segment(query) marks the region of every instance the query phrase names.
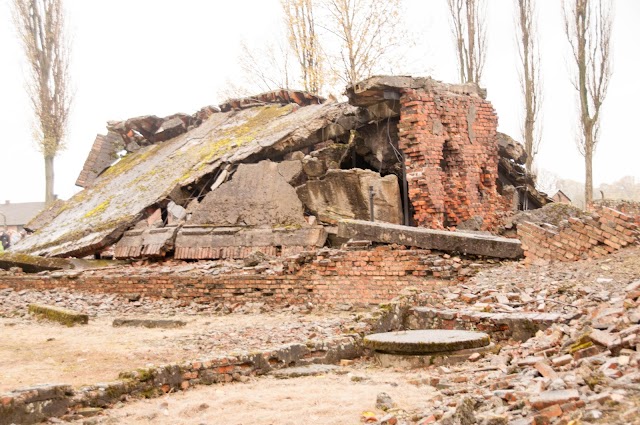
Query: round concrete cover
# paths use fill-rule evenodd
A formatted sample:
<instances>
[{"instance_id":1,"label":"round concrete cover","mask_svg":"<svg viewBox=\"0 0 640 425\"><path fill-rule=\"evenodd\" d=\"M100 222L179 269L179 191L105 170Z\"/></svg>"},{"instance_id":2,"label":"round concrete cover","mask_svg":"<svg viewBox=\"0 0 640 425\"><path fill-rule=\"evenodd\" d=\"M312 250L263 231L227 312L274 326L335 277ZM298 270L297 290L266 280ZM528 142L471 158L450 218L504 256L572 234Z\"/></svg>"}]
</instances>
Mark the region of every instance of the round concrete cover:
<instances>
[{"instance_id":1,"label":"round concrete cover","mask_svg":"<svg viewBox=\"0 0 640 425\"><path fill-rule=\"evenodd\" d=\"M490 337L486 333L469 331L449 330L412 330L410 331L403 331L373 334L364 338L364 345L368 348L378 351L387 353L421 355L425 354L446 352L483 347L490 345Z\"/></svg>"}]
</instances>

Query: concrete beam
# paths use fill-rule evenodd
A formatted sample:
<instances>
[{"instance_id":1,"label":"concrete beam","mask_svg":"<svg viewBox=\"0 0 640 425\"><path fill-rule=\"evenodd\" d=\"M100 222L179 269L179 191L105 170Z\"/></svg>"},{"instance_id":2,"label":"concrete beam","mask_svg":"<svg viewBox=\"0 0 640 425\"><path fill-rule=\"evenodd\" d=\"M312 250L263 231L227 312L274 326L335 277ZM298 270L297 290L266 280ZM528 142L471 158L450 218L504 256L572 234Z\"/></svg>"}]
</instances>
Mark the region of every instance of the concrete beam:
<instances>
[{"instance_id":1,"label":"concrete beam","mask_svg":"<svg viewBox=\"0 0 640 425\"><path fill-rule=\"evenodd\" d=\"M30 304L27 309L30 313L42 318L58 322L67 326L72 326L76 324L88 324L88 315L71 310L54 306L38 304Z\"/></svg>"},{"instance_id":2,"label":"concrete beam","mask_svg":"<svg viewBox=\"0 0 640 425\"><path fill-rule=\"evenodd\" d=\"M134 327L157 328L161 328L165 329L174 328L184 327L187 322L179 320L161 319L137 319L115 318L112 324L113 327Z\"/></svg>"},{"instance_id":3,"label":"concrete beam","mask_svg":"<svg viewBox=\"0 0 640 425\"><path fill-rule=\"evenodd\" d=\"M523 251L519 240L486 235L458 232L436 230L384 223L372 222L357 220L342 220L338 226L338 237L404 245L450 252L458 252L464 254L480 255L490 257L513 259L523 257Z\"/></svg>"},{"instance_id":4,"label":"concrete beam","mask_svg":"<svg viewBox=\"0 0 640 425\"><path fill-rule=\"evenodd\" d=\"M12 252L0 253L0 269L4 269L8 270L12 267L18 267L27 273L37 273L43 271L49 271L74 268L71 261L67 259L57 258L47 258Z\"/></svg>"}]
</instances>

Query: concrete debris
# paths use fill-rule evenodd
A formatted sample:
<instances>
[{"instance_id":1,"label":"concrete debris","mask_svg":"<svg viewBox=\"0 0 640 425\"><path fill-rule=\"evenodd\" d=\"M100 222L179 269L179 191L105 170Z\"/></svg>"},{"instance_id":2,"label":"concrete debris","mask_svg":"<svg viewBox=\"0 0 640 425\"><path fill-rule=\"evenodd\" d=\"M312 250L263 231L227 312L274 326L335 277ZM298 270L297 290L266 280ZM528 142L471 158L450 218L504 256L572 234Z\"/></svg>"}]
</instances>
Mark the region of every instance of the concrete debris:
<instances>
[{"instance_id":1,"label":"concrete debris","mask_svg":"<svg viewBox=\"0 0 640 425\"><path fill-rule=\"evenodd\" d=\"M552 199L545 193L538 190L536 186L536 176L526 171L526 165L527 155L522 144L516 141L508 135L498 132L496 136L498 145L499 161L498 166L499 182L503 187L503 193L508 186L514 190L514 197L513 202L517 210L534 210L552 202Z\"/></svg>"},{"instance_id":2,"label":"concrete debris","mask_svg":"<svg viewBox=\"0 0 640 425\"><path fill-rule=\"evenodd\" d=\"M231 99L220 105L219 108L223 113L231 110L248 108L269 103L279 103L283 104L294 103L300 106L305 106L324 103L325 99L316 95L306 92L301 91L285 90L281 89L256 95L250 97L237 99Z\"/></svg>"},{"instance_id":3,"label":"concrete debris","mask_svg":"<svg viewBox=\"0 0 640 425\"><path fill-rule=\"evenodd\" d=\"M304 185L297 188L297 194L310 211L322 222L333 224L344 218L360 220L369 220L372 213L375 220L388 223L401 224L403 220L401 201L397 177L391 174L384 177L370 170L353 169L351 170L329 170L322 179L310 180Z\"/></svg>"},{"instance_id":4,"label":"concrete debris","mask_svg":"<svg viewBox=\"0 0 640 425\"><path fill-rule=\"evenodd\" d=\"M359 220L341 220L338 227L338 237L349 238L386 243L393 243L443 251L502 258L518 258L522 256L522 249L518 240L463 232L450 232L383 223L371 222Z\"/></svg>"},{"instance_id":5,"label":"concrete debris","mask_svg":"<svg viewBox=\"0 0 640 425\"><path fill-rule=\"evenodd\" d=\"M270 373L271 375L277 378L282 379L286 379L309 376L317 376L326 374L341 369L337 366L333 365L317 364L313 365L289 368L276 370Z\"/></svg>"},{"instance_id":6,"label":"concrete debris","mask_svg":"<svg viewBox=\"0 0 640 425\"><path fill-rule=\"evenodd\" d=\"M73 326L77 324L87 324L89 319L87 314L55 306L40 304L30 304L28 307L28 311L35 316L60 323L67 326Z\"/></svg>"},{"instance_id":7,"label":"concrete debris","mask_svg":"<svg viewBox=\"0 0 640 425\"><path fill-rule=\"evenodd\" d=\"M46 258L10 252L2 252L0 255L0 269L4 269L8 270L12 268L18 268L27 273L35 273L45 271L68 269L73 268L73 264L69 259Z\"/></svg>"},{"instance_id":8,"label":"concrete debris","mask_svg":"<svg viewBox=\"0 0 640 425\"><path fill-rule=\"evenodd\" d=\"M256 266L265 260L267 256L262 252L260 251L254 251L248 256L243 259L244 266L247 267L252 267Z\"/></svg>"},{"instance_id":9,"label":"concrete debris","mask_svg":"<svg viewBox=\"0 0 640 425\"><path fill-rule=\"evenodd\" d=\"M275 257L285 257L298 254L304 251L313 250L324 245L327 239L327 234L323 226L313 225L275 228L265 227L261 228L229 227L217 227L192 225L183 227L179 232L176 239L175 259L242 259L257 251L261 251L265 255Z\"/></svg>"},{"instance_id":10,"label":"concrete debris","mask_svg":"<svg viewBox=\"0 0 640 425\"><path fill-rule=\"evenodd\" d=\"M187 323L181 320L159 319L138 319L118 318L113 320L112 327L134 327L157 328L165 329L172 328L184 327Z\"/></svg>"},{"instance_id":11,"label":"concrete debris","mask_svg":"<svg viewBox=\"0 0 640 425\"><path fill-rule=\"evenodd\" d=\"M501 218L517 207L527 208L528 203L517 199L523 155L516 142L496 133L497 116L476 84L450 85L427 78L375 76L348 89L351 104L330 102L309 93L280 90L228 101L218 107L208 105L192 115L180 113L164 117L148 115L107 123L107 136L98 135L77 182L84 190L65 203L51 208L31 226L39 231L15 245L16 251L43 256L114 256L121 258L164 258L199 259L243 256L259 246L247 238L223 246L214 242L192 240L180 247L182 229L189 226L240 227L248 232L260 229L305 228L310 224L333 226L342 218L380 221L439 229L497 230ZM277 255L289 254L291 250L274 239L270 242ZM177 226L177 237L173 229L156 233L155 229ZM325 243L319 239L292 249ZM526 189L525 196L531 196L535 189ZM530 204L537 207L545 202L539 200ZM146 219L150 230L141 227Z\"/></svg>"},{"instance_id":12,"label":"concrete debris","mask_svg":"<svg viewBox=\"0 0 640 425\"><path fill-rule=\"evenodd\" d=\"M376 398L376 408L385 411L387 411L393 408L395 404L389 394L382 392L384 393L379 393Z\"/></svg>"},{"instance_id":13,"label":"concrete debris","mask_svg":"<svg viewBox=\"0 0 640 425\"><path fill-rule=\"evenodd\" d=\"M483 347L490 344L490 340L489 335L481 332L450 330L410 330L408 331L402 331L374 334L366 336L363 341L364 346L372 350L382 352L396 354L405 354L420 355L469 349L473 349Z\"/></svg>"},{"instance_id":14,"label":"concrete debris","mask_svg":"<svg viewBox=\"0 0 640 425\"><path fill-rule=\"evenodd\" d=\"M497 133L497 139L499 151L500 156L505 159L511 162L515 162L521 165L526 163L527 155L522 144L519 143L509 136L503 133Z\"/></svg>"},{"instance_id":15,"label":"concrete debris","mask_svg":"<svg viewBox=\"0 0 640 425\"><path fill-rule=\"evenodd\" d=\"M235 172L232 179L208 194L193 212L189 223L193 225L209 225L221 227L237 226L256 227L268 226L274 228L278 227L295 226L299 227L308 225L303 216L304 208L294 188L287 182L295 177L300 172L291 171L283 176L280 170L286 170L287 166L269 161L262 161L256 164L241 164Z\"/></svg>"},{"instance_id":16,"label":"concrete debris","mask_svg":"<svg viewBox=\"0 0 640 425\"><path fill-rule=\"evenodd\" d=\"M114 250L114 258L164 258L168 252L173 250L178 227L176 226L169 226L162 228L154 227L153 228L128 230L117 243ZM158 221L153 221L152 226Z\"/></svg>"}]
</instances>

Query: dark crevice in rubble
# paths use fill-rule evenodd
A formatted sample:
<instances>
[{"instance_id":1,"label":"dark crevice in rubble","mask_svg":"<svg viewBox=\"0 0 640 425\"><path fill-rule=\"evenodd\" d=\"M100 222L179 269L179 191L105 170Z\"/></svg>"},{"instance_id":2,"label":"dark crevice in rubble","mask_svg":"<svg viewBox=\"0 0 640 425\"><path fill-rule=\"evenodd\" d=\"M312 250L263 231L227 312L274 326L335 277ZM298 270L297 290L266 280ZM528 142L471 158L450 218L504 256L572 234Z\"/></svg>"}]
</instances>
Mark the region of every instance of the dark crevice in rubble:
<instances>
[{"instance_id":1,"label":"dark crevice in rubble","mask_svg":"<svg viewBox=\"0 0 640 425\"><path fill-rule=\"evenodd\" d=\"M343 169L355 168L368 169L376 172L383 176L390 174L395 174L401 181L402 177L402 152L398 147L398 138L397 119L389 119L383 121L372 123L358 129L355 134L339 167Z\"/></svg>"},{"instance_id":2,"label":"dark crevice in rubble","mask_svg":"<svg viewBox=\"0 0 640 425\"><path fill-rule=\"evenodd\" d=\"M507 135L502 133L497 133L497 140L499 151L498 174L499 172L498 187L499 193L504 196L514 196L514 203L518 210L529 210L541 208L552 201L547 194L536 189L535 175L526 171L525 164L527 159L527 155L522 145Z\"/></svg>"}]
</instances>

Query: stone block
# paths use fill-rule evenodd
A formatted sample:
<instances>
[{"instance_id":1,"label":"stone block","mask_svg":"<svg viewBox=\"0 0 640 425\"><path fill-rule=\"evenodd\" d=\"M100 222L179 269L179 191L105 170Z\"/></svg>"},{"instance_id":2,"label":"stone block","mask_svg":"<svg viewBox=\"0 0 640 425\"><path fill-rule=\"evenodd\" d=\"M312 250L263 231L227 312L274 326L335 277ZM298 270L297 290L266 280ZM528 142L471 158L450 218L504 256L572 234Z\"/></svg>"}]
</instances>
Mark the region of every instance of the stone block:
<instances>
[{"instance_id":1,"label":"stone block","mask_svg":"<svg viewBox=\"0 0 640 425\"><path fill-rule=\"evenodd\" d=\"M286 178L279 173L279 164L268 160L253 164L240 164L231 180L221 185L215 190L209 193L193 212L192 218L187 222L191 225L238 226L275 226L303 227L307 225L303 214L304 208L294 189L288 182L289 174Z\"/></svg>"},{"instance_id":2,"label":"stone block","mask_svg":"<svg viewBox=\"0 0 640 425\"><path fill-rule=\"evenodd\" d=\"M112 324L113 327L134 327L157 328L161 328L165 329L183 327L187 324L185 321L178 320L162 319L135 319L115 318Z\"/></svg>"},{"instance_id":3,"label":"stone block","mask_svg":"<svg viewBox=\"0 0 640 425\"><path fill-rule=\"evenodd\" d=\"M29 312L34 315L49 320L54 321L67 326L73 326L77 324L87 324L89 319L87 314L81 313L71 310L54 306L38 304L30 304L28 308Z\"/></svg>"},{"instance_id":4,"label":"stone block","mask_svg":"<svg viewBox=\"0 0 640 425\"><path fill-rule=\"evenodd\" d=\"M572 389L570 390L565 390L545 391L536 396L534 396L529 398L529 403L535 410L541 410L547 407L555 405L561 405L570 402L580 400L580 395L577 390Z\"/></svg>"},{"instance_id":5,"label":"stone block","mask_svg":"<svg viewBox=\"0 0 640 425\"><path fill-rule=\"evenodd\" d=\"M345 218L364 220L370 219L370 188L373 188L373 205L374 219L377 221L400 224L403 220L402 209L398 182L396 175L389 175L382 177L374 171L357 169L349 170L329 170L323 178L316 180L311 180L296 189L299 197L307 208L323 222L334 223Z\"/></svg>"}]
</instances>

